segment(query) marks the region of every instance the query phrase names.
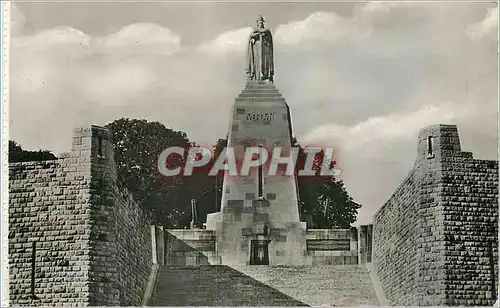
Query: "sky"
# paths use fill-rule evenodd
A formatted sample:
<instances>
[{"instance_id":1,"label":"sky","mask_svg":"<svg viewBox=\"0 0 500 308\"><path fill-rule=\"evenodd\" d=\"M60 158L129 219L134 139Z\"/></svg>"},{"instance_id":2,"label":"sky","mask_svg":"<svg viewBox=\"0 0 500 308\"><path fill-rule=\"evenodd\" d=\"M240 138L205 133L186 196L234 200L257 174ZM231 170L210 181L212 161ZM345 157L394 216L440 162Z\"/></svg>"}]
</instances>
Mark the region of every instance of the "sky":
<instances>
[{"instance_id":1,"label":"sky","mask_svg":"<svg viewBox=\"0 0 500 308\"><path fill-rule=\"evenodd\" d=\"M71 144L71 132L74 127L92 124L103 125L122 117L137 118L160 122L173 129L185 131L191 140L203 144L211 144L228 133L231 104L245 85L244 70L248 35L258 15L263 14L273 34L275 47L275 84L291 108L294 134L302 145L335 147L337 160L347 191L361 206L358 223L370 222L374 213L387 201L411 169L416 156L416 139L420 128L435 124L458 124L463 150L473 152L476 158L497 160L498 86L498 4L493 2L440 2L276 3L156 2L144 3L84 2L15 2L11 9L10 82L9 122L10 138L30 150L43 148L58 153L69 151Z\"/></svg>"}]
</instances>

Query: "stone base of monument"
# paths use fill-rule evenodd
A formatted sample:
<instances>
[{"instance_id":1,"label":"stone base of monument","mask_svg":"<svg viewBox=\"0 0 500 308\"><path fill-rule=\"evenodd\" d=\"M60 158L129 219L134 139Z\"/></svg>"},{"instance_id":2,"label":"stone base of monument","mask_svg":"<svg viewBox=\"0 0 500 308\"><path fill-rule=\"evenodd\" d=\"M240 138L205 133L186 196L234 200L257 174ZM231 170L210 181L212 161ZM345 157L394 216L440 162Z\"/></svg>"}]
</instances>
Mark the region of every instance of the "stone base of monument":
<instances>
[{"instance_id":1,"label":"stone base of monument","mask_svg":"<svg viewBox=\"0 0 500 308\"><path fill-rule=\"evenodd\" d=\"M221 212L207 215L206 229L216 231L216 250L223 264L228 265L234 264L245 265L263 262L272 265L303 265L312 264L312 258L307 254L306 239L306 223L300 221L299 214L296 180L293 175L286 175L283 169L274 175L270 175L264 164L262 174L254 170L248 175L229 176L226 172L224 179ZM287 156L286 151L291 152L292 127L289 107L272 82L250 81L233 104L228 141L228 147L234 149L238 160L238 153L243 154L247 147L263 147L272 155L273 148L279 147L283 150L281 156ZM253 252L252 244L259 241L267 241L267 247ZM258 255L263 253L266 257L264 262L251 259L254 253Z\"/></svg>"},{"instance_id":2,"label":"stone base of monument","mask_svg":"<svg viewBox=\"0 0 500 308\"><path fill-rule=\"evenodd\" d=\"M307 253L306 242L306 230L302 224L292 223L287 224L287 228L271 228L268 235L257 232L252 232L252 228L242 228L241 223L219 222L216 228L216 247L217 253L224 265L296 265L308 265L312 264L312 257ZM259 255L259 250L255 250L255 245L260 245L265 242L265 249L266 261L255 261Z\"/></svg>"},{"instance_id":3,"label":"stone base of monument","mask_svg":"<svg viewBox=\"0 0 500 308\"><path fill-rule=\"evenodd\" d=\"M243 237L229 242L226 236L226 243L217 242L215 229L218 224L211 219L219 216L217 212L209 215L208 220L214 225L213 230L189 229L165 229L165 264L172 266L190 266L227 264L238 265L299 265L351 265L364 264L359 251L357 233L349 229L307 229L306 234L306 247L304 248L301 233L299 239L292 239L293 232L273 229L268 230L268 235L246 233ZM264 241L266 251L256 250L255 246L259 246ZM267 255L266 260L259 260L259 255L263 252ZM247 247L243 249L234 249L238 253L232 252L231 247L238 247ZM304 230L306 225L300 224L300 230ZM305 256L301 253L302 249L307 249ZM236 229L240 227L236 225L227 226ZM221 254L225 256L223 264ZM245 228L245 232L252 231ZM361 245L362 251L366 249ZM286 254L287 250L292 253Z\"/></svg>"}]
</instances>

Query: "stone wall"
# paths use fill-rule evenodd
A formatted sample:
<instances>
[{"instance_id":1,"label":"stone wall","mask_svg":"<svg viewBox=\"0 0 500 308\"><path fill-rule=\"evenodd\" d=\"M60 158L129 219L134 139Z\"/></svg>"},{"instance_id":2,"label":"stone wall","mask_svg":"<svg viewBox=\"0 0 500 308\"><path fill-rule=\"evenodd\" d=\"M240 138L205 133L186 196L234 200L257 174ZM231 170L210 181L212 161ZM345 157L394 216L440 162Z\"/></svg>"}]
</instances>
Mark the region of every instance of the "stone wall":
<instances>
[{"instance_id":1,"label":"stone wall","mask_svg":"<svg viewBox=\"0 0 500 308\"><path fill-rule=\"evenodd\" d=\"M212 230L192 229L167 229L165 232L165 250L166 264L170 266L185 266L216 265L222 262L216 252L216 232ZM358 246L357 231L355 227L351 229L311 229L307 230L306 239L307 251L312 261L312 265L358 265Z\"/></svg>"},{"instance_id":2,"label":"stone wall","mask_svg":"<svg viewBox=\"0 0 500 308\"><path fill-rule=\"evenodd\" d=\"M368 225L360 225L357 230L358 236L358 244L359 264L364 264L372 262L372 258L373 228L373 223Z\"/></svg>"},{"instance_id":3,"label":"stone wall","mask_svg":"<svg viewBox=\"0 0 500 308\"><path fill-rule=\"evenodd\" d=\"M216 265L222 263L216 252L216 236L215 231L196 229L167 229L165 232L165 264L171 266L183 266Z\"/></svg>"},{"instance_id":4,"label":"stone wall","mask_svg":"<svg viewBox=\"0 0 500 308\"><path fill-rule=\"evenodd\" d=\"M306 243L308 255L312 257L312 265L358 265L358 241L356 228L350 229L311 229L307 230L306 239Z\"/></svg>"},{"instance_id":5,"label":"stone wall","mask_svg":"<svg viewBox=\"0 0 500 308\"><path fill-rule=\"evenodd\" d=\"M413 168L401 185L374 217L373 236L373 261L387 298L392 304L403 305L493 305L496 299L496 285L498 281L498 161L475 160L470 152L462 152L457 127L450 125L437 125L423 129L418 136L418 154Z\"/></svg>"},{"instance_id":6,"label":"stone wall","mask_svg":"<svg viewBox=\"0 0 500 308\"><path fill-rule=\"evenodd\" d=\"M139 305L151 271L152 255L150 223L138 205L127 191L121 187L117 180L109 131L99 127L93 126L89 128L75 130L71 153L63 154L59 160L40 162L14 163L9 165L9 267L10 305Z\"/></svg>"},{"instance_id":7,"label":"stone wall","mask_svg":"<svg viewBox=\"0 0 500 308\"><path fill-rule=\"evenodd\" d=\"M80 166L66 159L37 163L21 163L9 164L9 269L10 301L11 305L47 304L88 302L89 298L90 244L90 230L91 230L89 205L90 193L88 186L90 179L90 170L86 170L82 161ZM33 242L36 246L34 293L39 299L32 301L32 264ZM81 161L75 157L76 163Z\"/></svg>"},{"instance_id":8,"label":"stone wall","mask_svg":"<svg viewBox=\"0 0 500 308\"><path fill-rule=\"evenodd\" d=\"M417 244L420 235L419 222L417 218L418 198L415 183L414 172L411 172L406 178L390 199L376 215L374 227L374 247L373 256L379 278L384 286L384 292L386 296L398 304L405 305L410 305L413 301L416 278L417 257L416 252Z\"/></svg>"}]
</instances>

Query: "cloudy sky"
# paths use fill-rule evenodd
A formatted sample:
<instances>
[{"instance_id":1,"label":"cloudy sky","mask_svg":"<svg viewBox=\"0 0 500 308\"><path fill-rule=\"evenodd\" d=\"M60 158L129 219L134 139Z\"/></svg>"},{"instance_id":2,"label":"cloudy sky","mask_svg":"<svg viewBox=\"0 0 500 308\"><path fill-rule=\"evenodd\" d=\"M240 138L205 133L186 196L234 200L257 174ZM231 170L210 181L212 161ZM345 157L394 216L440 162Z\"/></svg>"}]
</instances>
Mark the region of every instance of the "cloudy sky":
<instances>
[{"instance_id":1,"label":"cloudy sky","mask_svg":"<svg viewBox=\"0 0 500 308\"><path fill-rule=\"evenodd\" d=\"M210 144L227 133L231 103L244 86L244 74L246 39L259 13L263 14L274 35L275 49L276 85L291 107L295 134L302 144L335 146L347 190L363 206L358 221L369 222L373 214L390 196L412 167L416 151L416 139L419 129L429 124L458 124L464 150L474 152L476 158L497 159L497 72L498 5L492 2L480 3L247 3L40 3L17 2L11 8L11 58L10 137L28 149L46 148L57 153L69 151L72 127L91 123L102 125L120 117L143 118L160 122L173 129L185 131L191 140Z\"/></svg>"}]
</instances>

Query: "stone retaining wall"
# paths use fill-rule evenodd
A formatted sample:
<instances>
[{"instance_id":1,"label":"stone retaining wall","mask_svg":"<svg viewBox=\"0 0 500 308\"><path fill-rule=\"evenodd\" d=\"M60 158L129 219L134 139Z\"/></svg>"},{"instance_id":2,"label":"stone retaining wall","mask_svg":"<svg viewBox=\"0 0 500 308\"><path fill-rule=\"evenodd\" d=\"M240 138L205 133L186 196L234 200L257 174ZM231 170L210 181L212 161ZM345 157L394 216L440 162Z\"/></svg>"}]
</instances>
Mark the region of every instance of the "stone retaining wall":
<instances>
[{"instance_id":1,"label":"stone retaining wall","mask_svg":"<svg viewBox=\"0 0 500 308\"><path fill-rule=\"evenodd\" d=\"M14 163L9 165L9 279L10 305L72 305L140 305L151 269L152 259L150 222L131 196L117 181L110 134L103 128L93 126L89 128L75 130L72 151L63 155L58 160L41 162Z\"/></svg>"},{"instance_id":2,"label":"stone retaining wall","mask_svg":"<svg viewBox=\"0 0 500 308\"><path fill-rule=\"evenodd\" d=\"M420 132L418 140L418 154L414 167L398 189L374 217L373 236L373 261L387 297L392 304L405 305L481 305L486 306L493 305L496 299L496 286L498 279L498 161L475 160L470 152L462 152L457 127L452 125L436 125L424 129Z\"/></svg>"},{"instance_id":3,"label":"stone retaining wall","mask_svg":"<svg viewBox=\"0 0 500 308\"><path fill-rule=\"evenodd\" d=\"M312 265L358 265L358 246L357 231L354 227L353 229L311 229L307 230L306 238L306 242L308 254L312 257Z\"/></svg>"},{"instance_id":4,"label":"stone retaining wall","mask_svg":"<svg viewBox=\"0 0 500 308\"><path fill-rule=\"evenodd\" d=\"M219 264L220 260L217 255L216 248L216 236L215 231L198 229L168 229L165 231L166 251L166 264L172 266L193 266L213 264ZM354 227L353 229L313 229L307 230L306 239L308 254L312 259L312 265L358 265L358 250L357 231Z\"/></svg>"},{"instance_id":5,"label":"stone retaining wall","mask_svg":"<svg viewBox=\"0 0 500 308\"><path fill-rule=\"evenodd\" d=\"M169 266L194 266L215 264L216 265L220 263L220 261L216 256L216 240L215 231L196 229L167 229L165 232L165 246L166 260L165 264Z\"/></svg>"}]
</instances>

